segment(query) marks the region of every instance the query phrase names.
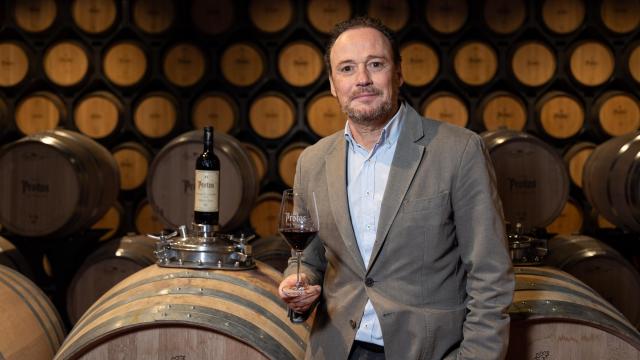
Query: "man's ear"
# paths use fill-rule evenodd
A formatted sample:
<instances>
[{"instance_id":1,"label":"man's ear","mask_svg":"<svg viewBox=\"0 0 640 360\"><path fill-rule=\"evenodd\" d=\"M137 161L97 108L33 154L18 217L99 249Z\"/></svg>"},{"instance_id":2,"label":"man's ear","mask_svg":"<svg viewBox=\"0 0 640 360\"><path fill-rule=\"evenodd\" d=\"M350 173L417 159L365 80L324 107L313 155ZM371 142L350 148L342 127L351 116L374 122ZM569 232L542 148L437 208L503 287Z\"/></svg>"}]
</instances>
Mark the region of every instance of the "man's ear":
<instances>
[{"instance_id":1,"label":"man's ear","mask_svg":"<svg viewBox=\"0 0 640 360\"><path fill-rule=\"evenodd\" d=\"M331 94L335 97L337 97L335 89L333 82L332 77L333 76L329 75L330 86Z\"/></svg>"}]
</instances>

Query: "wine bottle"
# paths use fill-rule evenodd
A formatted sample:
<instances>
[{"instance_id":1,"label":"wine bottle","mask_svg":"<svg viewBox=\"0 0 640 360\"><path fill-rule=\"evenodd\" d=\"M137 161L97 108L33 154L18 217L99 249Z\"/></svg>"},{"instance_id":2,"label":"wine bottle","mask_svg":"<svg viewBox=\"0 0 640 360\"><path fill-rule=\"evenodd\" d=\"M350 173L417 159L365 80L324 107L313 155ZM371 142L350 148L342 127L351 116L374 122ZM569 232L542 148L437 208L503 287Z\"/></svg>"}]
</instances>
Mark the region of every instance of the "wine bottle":
<instances>
[{"instance_id":1,"label":"wine bottle","mask_svg":"<svg viewBox=\"0 0 640 360\"><path fill-rule=\"evenodd\" d=\"M195 180L195 184L194 219L194 223L199 224L217 226L219 221L219 184L220 162L214 151L214 143L213 128L209 126L204 128L204 150L198 157L196 161Z\"/></svg>"}]
</instances>

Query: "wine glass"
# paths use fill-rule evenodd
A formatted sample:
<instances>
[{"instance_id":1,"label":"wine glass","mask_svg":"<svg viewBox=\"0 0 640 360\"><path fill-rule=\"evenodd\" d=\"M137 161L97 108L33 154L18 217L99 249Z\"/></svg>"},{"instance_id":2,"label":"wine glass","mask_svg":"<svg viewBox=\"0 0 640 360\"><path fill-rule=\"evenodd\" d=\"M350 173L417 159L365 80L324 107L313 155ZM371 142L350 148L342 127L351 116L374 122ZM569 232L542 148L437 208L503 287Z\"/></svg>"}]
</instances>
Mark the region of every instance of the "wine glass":
<instances>
[{"instance_id":1,"label":"wine glass","mask_svg":"<svg viewBox=\"0 0 640 360\"><path fill-rule=\"evenodd\" d=\"M295 286L283 289L283 292L288 296L299 296L305 292L306 286L301 282L300 275L300 264L303 251L317 233L319 229L319 220L314 192L311 197L306 197L303 193L292 189L288 189L283 192L280 210L279 227L279 231L296 253L297 267L297 280Z\"/></svg>"}]
</instances>

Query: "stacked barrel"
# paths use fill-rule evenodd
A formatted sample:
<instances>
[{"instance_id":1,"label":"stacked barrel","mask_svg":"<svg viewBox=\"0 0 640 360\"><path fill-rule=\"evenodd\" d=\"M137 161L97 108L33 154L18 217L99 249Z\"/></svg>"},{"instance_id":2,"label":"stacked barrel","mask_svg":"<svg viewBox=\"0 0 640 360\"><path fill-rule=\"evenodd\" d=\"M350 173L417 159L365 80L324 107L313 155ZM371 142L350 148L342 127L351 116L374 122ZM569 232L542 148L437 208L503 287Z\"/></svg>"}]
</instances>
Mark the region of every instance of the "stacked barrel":
<instances>
[{"instance_id":1,"label":"stacked barrel","mask_svg":"<svg viewBox=\"0 0 640 360\"><path fill-rule=\"evenodd\" d=\"M0 5L0 230L0 235L14 243L34 272L33 279L53 294L57 305L75 321L89 304L88 299L67 302L66 288L73 284L96 284L99 271L91 270L89 279L72 279L87 258L101 247L127 254L135 236L188 222L194 194L189 179L194 157L200 150L198 130L211 124L216 130L216 151L221 158L226 179L221 217L225 231L257 235L255 249L281 268L289 250L277 235L276 218L282 190L292 186L297 158L307 145L344 128L345 118L330 90L323 60L323 45L336 22L364 13L378 18L397 33L403 62L402 98L425 116L483 133L497 170L507 220L551 237L557 234L567 241L551 244L563 250L569 242L582 249L598 249L614 260L606 265L627 271L625 283L633 285L640 262L640 213L636 196L638 151L635 138L640 127L640 41L640 1L608 0L483 0L393 0L350 1L346 0L217 0L127 0L9 0ZM149 245L135 247L136 270L148 264ZM610 299L615 298L636 326L640 318L612 289ZM584 241L578 234L593 236L603 244ZM46 202L48 191L60 196ZM6 171L18 183L10 185ZM115 261L103 269L116 269Z\"/></svg>"}]
</instances>

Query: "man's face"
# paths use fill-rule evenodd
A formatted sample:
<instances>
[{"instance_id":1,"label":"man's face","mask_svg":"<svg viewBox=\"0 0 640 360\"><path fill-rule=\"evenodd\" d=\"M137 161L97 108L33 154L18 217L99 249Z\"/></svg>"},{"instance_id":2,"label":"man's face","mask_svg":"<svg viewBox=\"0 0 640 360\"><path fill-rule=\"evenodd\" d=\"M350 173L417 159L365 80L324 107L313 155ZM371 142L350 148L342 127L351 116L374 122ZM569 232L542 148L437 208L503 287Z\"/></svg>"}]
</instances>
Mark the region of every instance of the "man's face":
<instances>
[{"instance_id":1,"label":"man's face","mask_svg":"<svg viewBox=\"0 0 640 360\"><path fill-rule=\"evenodd\" d=\"M403 82L400 67L394 64L391 46L387 38L380 32L372 28L356 28L344 32L336 40L331 50L330 57L331 72L330 81L332 94L336 96L343 110L351 121L360 124L384 123L391 118L397 109L399 88Z\"/></svg>"}]
</instances>

